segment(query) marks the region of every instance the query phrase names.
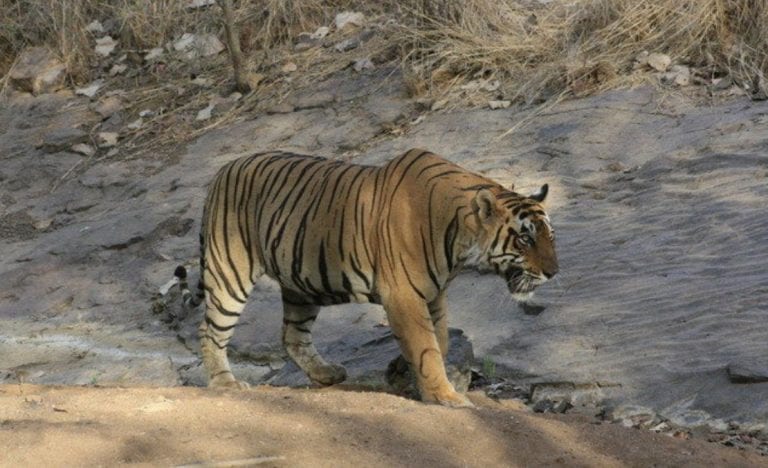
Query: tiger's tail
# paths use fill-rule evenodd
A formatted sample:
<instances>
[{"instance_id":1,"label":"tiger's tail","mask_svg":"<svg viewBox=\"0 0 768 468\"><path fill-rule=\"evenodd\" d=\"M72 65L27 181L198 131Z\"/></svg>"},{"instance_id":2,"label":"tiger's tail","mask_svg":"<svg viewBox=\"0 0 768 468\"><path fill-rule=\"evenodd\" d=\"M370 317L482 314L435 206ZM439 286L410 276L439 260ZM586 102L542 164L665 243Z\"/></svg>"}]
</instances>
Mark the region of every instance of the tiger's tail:
<instances>
[{"instance_id":1,"label":"tiger's tail","mask_svg":"<svg viewBox=\"0 0 768 468\"><path fill-rule=\"evenodd\" d=\"M190 308L194 308L200 305L204 298L204 292L202 286L202 282L198 282L197 292L194 296L189 288L187 280L187 272L184 266L178 265L174 272L174 276L178 279L179 286L182 294L182 301L185 307Z\"/></svg>"}]
</instances>

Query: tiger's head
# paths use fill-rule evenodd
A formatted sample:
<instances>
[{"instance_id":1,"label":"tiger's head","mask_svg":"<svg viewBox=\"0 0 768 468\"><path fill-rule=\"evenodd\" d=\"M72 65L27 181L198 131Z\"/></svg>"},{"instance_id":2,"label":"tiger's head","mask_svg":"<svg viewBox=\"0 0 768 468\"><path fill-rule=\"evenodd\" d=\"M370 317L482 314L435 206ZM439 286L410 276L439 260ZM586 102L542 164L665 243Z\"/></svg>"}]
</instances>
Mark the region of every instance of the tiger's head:
<instances>
[{"instance_id":1,"label":"tiger's head","mask_svg":"<svg viewBox=\"0 0 768 468\"><path fill-rule=\"evenodd\" d=\"M559 267L555 247L554 232L542 204L548 194L548 185L544 184L537 193L525 196L509 190L493 191L484 188L478 192L473 201L472 206L479 227L478 244L473 263L482 271L493 271L505 279L509 290L517 300L523 300L530 296L534 289L557 274Z\"/></svg>"}]
</instances>

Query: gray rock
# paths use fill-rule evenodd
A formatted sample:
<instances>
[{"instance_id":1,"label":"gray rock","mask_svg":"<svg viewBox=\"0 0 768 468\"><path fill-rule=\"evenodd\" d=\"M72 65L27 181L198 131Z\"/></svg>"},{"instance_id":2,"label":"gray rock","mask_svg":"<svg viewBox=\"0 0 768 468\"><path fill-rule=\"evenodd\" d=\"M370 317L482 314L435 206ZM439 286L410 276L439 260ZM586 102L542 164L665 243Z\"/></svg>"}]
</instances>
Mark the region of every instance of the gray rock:
<instances>
[{"instance_id":1,"label":"gray rock","mask_svg":"<svg viewBox=\"0 0 768 468\"><path fill-rule=\"evenodd\" d=\"M671 64L672 60L668 55L660 53L651 53L647 58L647 64L652 68L660 72L664 72L668 69Z\"/></svg>"},{"instance_id":2,"label":"gray rock","mask_svg":"<svg viewBox=\"0 0 768 468\"><path fill-rule=\"evenodd\" d=\"M739 363L732 363L727 366L727 371L730 382L738 384L746 384L768 382L768 366L752 362L743 362Z\"/></svg>"},{"instance_id":3,"label":"gray rock","mask_svg":"<svg viewBox=\"0 0 768 468\"><path fill-rule=\"evenodd\" d=\"M82 130L72 127L66 127L62 128L56 129L46 134L42 143L39 148L48 153L56 153L70 148L74 145L87 142L88 140L88 134Z\"/></svg>"},{"instance_id":4,"label":"gray rock","mask_svg":"<svg viewBox=\"0 0 768 468\"><path fill-rule=\"evenodd\" d=\"M110 96L99 100L93 107L93 110L100 115L103 119L107 119L117 112L121 111L124 107L121 99L117 96Z\"/></svg>"},{"instance_id":5,"label":"gray rock","mask_svg":"<svg viewBox=\"0 0 768 468\"><path fill-rule=\"evenodd\" d=\"M649 408L636 405L621 405L608 411L608 419L614 422L620 423L626 427L636 427L649 428L658 425L659 421L656 412Z\"/></svg>"},{"instance_id":6,"label":"gray rock","mask_svg":"<svg viewBox=\"0 0 768 468\"><path fill-rule=\"evenodd\" d=\"M294 47L295 51L303 51L317 46L321 43L320 39L309 33L303 32L298 35L295 42Z\"/></svg>"},{"instance_id":7,"label":"gray rock","mask_svg":"<svg viewBox=\"0 0 768 468\"><path fill-rule=\"evenodd\" d=\"M572 404L581 406L588 405L596 406L603 402L605 398L605 393L599 384L591 383L553 382L531 383L531 394L530 398L533 404L543 400L560 401L567 401Z\"/></svg>"},{"instance_id":8,"label":"gray rock","mask_svg":"<svg viewBox=\"0 0 768 468\"><path fill-rule=\"evenodd\" d=\"M358 337L347 337L332 344L326 350L320 349L321 354L329 361L340 363L347 369L348 378L344 383L367 387L378 390L391 390L416 396L412 374L408 365L400 354L399 347L389 328L379 328L362 334ZM449 328L450 340L450 348L446 361L446 368L449 379L458 391L466 393L471 377L471 366L475 360L471 344L461 330ZM311 385L310 380L293 362L289 362L267 382L272 385L297 387Z\"/></svg>"},{"instance_id":9,"label":"gray rock","mask_svg":"<svg viewBox=\"0 0 768 468\"><path fill-rule=\"evenodd\" d=\"M360 39L356 38L348 38L336 44L334 47L338 52L344 52L355 49L361 45Z\"/></svg>"},{"instance_id":10,"label":"gray rock","mask_svg":"<svg viewBox=\"0 0 768 468\"><path fill-rule=\"evenodd\" d=\"M66 76L66 66L48 49L41 47L31 47L22 52L10 75L10 82L13 87L20 90L30 92L36 95L52 92L62 87Z\"/></svg>"}]
</instances>

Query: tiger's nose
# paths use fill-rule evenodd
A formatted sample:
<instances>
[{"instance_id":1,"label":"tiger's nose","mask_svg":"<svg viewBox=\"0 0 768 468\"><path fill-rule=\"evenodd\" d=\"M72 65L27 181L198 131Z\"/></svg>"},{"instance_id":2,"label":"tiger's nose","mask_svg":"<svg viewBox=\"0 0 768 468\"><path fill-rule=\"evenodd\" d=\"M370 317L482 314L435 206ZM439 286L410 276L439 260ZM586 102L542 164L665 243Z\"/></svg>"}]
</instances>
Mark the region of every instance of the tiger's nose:
<instances>
[{"instance_id":1,"label":"tiger's nose","mask_svg":"<svg viewBox=\"0 0 768 468\"><path fill-rule=\"evenodd\" d=\"M548 279L550 279L556 275L559 271L559 267L555 266L556 267L551 268L548 270L542 270L543 275Z\"/></svg>"}]
</instances>

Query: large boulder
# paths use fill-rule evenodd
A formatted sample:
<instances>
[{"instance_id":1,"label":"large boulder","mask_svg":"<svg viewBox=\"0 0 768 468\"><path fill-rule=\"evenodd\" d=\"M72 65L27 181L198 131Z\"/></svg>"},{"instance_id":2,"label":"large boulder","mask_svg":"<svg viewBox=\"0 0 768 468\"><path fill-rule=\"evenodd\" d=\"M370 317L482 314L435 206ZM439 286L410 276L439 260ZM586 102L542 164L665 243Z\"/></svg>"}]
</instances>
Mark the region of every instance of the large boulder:
<instances>
[{"instance_id":1,"label":"large boulder","mask_svg":"<svg viewBox=\"0 0 768 468\"><path fill-rule=\"evenodd\" d=\"M66 75L66 66L48 49L41 47L29 47L22 52L16 65L10 73L10 84L17 89L38 95L55 91L63 86Z\"/></svg>"}]
</instances>

